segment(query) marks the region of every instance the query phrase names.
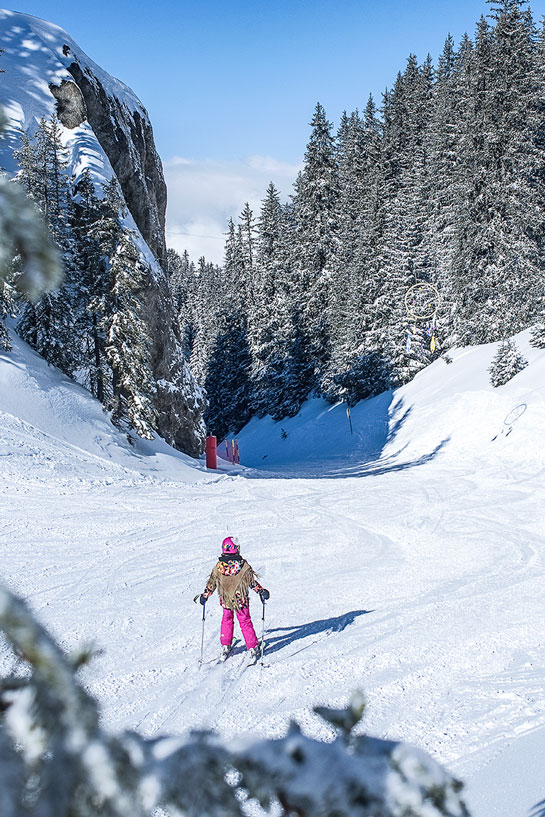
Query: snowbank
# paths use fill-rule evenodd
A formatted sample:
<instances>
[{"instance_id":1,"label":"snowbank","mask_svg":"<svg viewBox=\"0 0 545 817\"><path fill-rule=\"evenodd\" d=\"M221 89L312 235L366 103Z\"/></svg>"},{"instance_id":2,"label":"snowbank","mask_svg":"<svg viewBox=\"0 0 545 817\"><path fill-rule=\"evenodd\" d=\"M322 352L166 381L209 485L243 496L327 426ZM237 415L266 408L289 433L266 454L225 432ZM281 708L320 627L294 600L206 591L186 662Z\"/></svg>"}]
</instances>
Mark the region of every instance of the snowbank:
<instances>
[{"instance_id":1,"label":"snowbank","mask_svg":"<svg viewBox=\"0 0 545 817\"><path fill-rule=\"evenodd\" d=\"M48 483L53 475L68 483L85 479L111 480L116 478L147 479L151 477L188 482L206 479L203 464L171 448L160 438L150 441L143 440L134 434L128 437L113 427L101 404L85 389L48 364L13 332L10 332L13 351L0 351L0 451L3 479Z\"/></svg>"},{"instance_id":2,"label":"snowbank","mask_svg":"<svg viewBox=\"0 0 545 817\"><path fill-rule=\"evenodd\" d=\"M441 358L422 371L406 386L361 402L350 410L350 421L344 404L329 405L322 399L309 399L296 417L275 422L269 417L253 420L238 434L242 464L255 468L319 476L355 476L387 466L405 467L426 463L437 457L456 461L462 458L476 462L500 457L513 462L545 467L545 350L532 348L529 343L530 329L514 337L530 365L504 386L493 388L489 382L488 369L498 347L497 343L453 350L450 354L453 363L448 364Z\"/></svg>"}]
</instances>

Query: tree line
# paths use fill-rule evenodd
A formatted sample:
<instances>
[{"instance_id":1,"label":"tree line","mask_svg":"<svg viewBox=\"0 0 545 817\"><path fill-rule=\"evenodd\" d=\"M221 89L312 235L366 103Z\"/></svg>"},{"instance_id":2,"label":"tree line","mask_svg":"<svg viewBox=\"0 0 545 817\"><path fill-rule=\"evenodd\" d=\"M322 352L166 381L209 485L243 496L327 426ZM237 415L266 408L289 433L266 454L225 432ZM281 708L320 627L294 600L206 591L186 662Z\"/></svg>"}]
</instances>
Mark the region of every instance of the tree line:
<instances>
[{"instance_id":1,"label":"tree line","mask_svg":"<svg viewBox=\"0 0 545 817\"><path fill-rule=\"evenodd\" d=\"M500 340L532 324L534 343L544 346L545 134L545 40L524 0L490 1L490 14L479 21L473 39L466 35L457 46L448 35L436 67L429 56L421 65L413 54L378 108L371 96L362 112L344 113L336 133L320 103L315 108L303 166L288 202L282 202L278 190L270 183L257 216L247 204L237 223L229 222L222 267L169 251L171 282L191 367L208 396L207 428L220 436L239 429L254 415L270 414L276 419L296 414L310 393L350 403L403 383L451 346ZM438 297L435 327L409 313L405 300L406 292L417 283L428 284ZM435 351L429 348L431 330L437 339Z\"/></svg>"}]
</instances>

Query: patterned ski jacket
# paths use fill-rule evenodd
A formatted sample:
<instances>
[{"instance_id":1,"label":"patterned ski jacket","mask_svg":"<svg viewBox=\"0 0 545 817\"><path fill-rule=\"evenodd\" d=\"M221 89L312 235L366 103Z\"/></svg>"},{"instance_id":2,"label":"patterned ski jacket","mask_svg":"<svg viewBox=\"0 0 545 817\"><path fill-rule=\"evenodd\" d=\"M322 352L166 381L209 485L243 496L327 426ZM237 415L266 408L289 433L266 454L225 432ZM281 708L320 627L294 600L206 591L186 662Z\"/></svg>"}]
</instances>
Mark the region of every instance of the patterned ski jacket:
<instances>
[{"instance_id":1,"label":"patterned ski jacket","mask_svg":"<svg viewBox=\"0 0 545 817\"><path fill-rule=\"evenodd\" d=\"M239 554L223 554L212 571L203 594L208 599L217 588L221 606L231 610L241 610L249 605L249 589L253 589L257 593L264 589L258 582L252 567Z\"/></svg>"}]
</instances>

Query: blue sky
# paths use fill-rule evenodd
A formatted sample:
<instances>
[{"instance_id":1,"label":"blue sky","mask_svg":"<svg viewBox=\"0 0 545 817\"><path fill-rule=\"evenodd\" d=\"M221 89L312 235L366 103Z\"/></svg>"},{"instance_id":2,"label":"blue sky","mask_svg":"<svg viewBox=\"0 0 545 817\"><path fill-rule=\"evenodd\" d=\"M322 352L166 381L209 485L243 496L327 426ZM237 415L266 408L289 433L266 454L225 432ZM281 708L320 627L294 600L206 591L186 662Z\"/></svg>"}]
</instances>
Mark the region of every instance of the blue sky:
<instances>
[{"instance_id":1,"label":"blue sky","mask_svg":"<svg viewBox=\"0 0 545 817\"><path fill-rule=\"evenodd\" d=\"M177 3L163 0L145 4L126 0L96 0L86 3L69 0L30 0L15 10L42 17L66 29L93 60L135 90L150 114L170 190L169 222L171 231L216 232L225 214L236 216L247 198L256 205L270 176L287 197L308 136L310 119L317 100L324 105L330 119L337 123L343 109L363 108L371 91L379 102L381 91L392 83L412 51L422 61L428 52L436 59L449 31L457 42L466 30L471 36L478 18L490 10L484 0L384 0L375 3L364 0L186 0ZM531 3L536 21L545 13L545 0ZM206 211L215 198L223 200L218 212Z\"/></svg>"}]
</instances>

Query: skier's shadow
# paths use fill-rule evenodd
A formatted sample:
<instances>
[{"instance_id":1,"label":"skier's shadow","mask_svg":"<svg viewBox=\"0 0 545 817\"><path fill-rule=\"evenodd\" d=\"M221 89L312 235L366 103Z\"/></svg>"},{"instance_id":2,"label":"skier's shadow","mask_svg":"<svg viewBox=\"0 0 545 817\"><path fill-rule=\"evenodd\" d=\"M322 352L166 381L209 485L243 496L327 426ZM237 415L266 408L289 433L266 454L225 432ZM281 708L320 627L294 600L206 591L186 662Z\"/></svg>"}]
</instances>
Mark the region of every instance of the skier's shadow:
<instances>
[{"instance_id":1,"label":"skier's shadow","mask_svg":"<svg viewBox=\"0 0 545 817\"><path fill-rule=\"evenodd\" d=\"M297 641L316 635L324 633L328 635L336 632L340 632L353 623L359 616L372 613L372 610L357 610L336 617L310 622L300 625L295 625L291 627L276 628L268 632L265 637L266 645L266 653L270 655ZM310 644L303 646L293 654L307 648ZM275 633L283 633L280 635L271 635Z\"/></svg>"},{"instance_id":2,"label":"skier's shadow","mask_svg":"<svg viewBox=\"0 0 545 817\"><path fill-rule=\"evenodd\" d=\"M530 814L530 817L545 817L545 800L542 800L533 807Z\"/></svg>"}]
</instances>

